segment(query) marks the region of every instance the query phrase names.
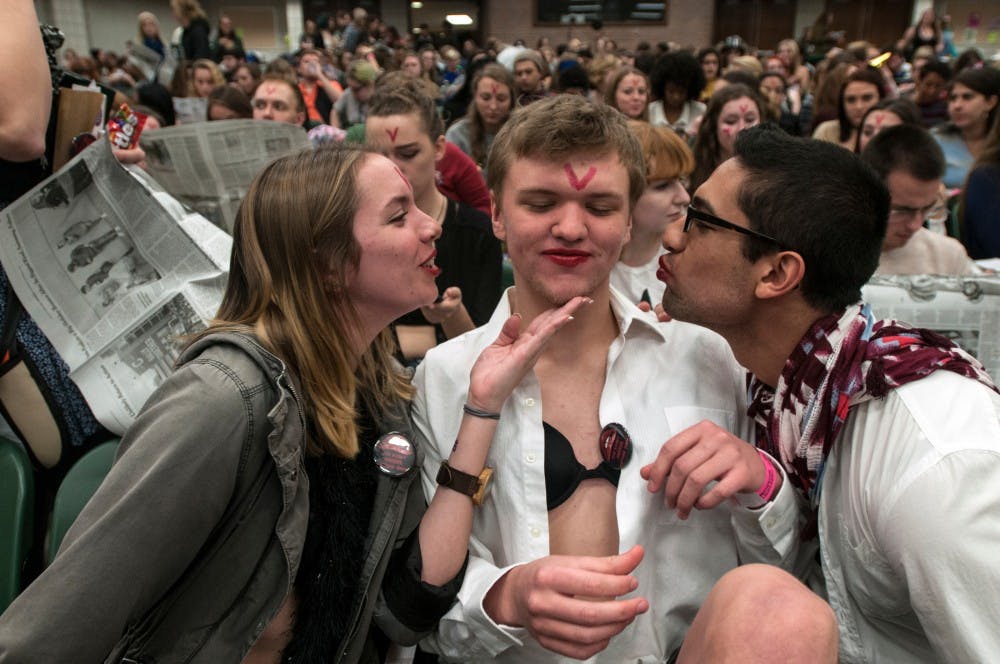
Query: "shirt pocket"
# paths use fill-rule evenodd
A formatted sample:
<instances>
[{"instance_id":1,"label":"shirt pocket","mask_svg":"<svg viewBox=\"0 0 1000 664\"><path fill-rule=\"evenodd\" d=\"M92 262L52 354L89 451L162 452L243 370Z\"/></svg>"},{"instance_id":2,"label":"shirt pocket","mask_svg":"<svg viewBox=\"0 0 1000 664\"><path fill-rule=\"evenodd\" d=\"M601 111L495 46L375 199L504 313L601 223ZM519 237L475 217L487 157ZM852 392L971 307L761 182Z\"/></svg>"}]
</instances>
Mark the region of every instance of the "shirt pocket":
<instances>
[{"instance_id":1,"label":"shirt pocket","mask_svg":"<svg viewBox=\"0 0 1000 664\"><path fill-rule=\"evenodd\" d=\"M708 420L733 433L737 415L731 411L695 406L669 406L662 409L667 422L668 440L701 421ZM657 520L659 524L693 527L710 527L731 530L730 513L727 502L712 510L693 510L686 520L680 520L675 509L662 505L663 493L657 495L656 500L661 502Z\"/></svg>"},{"instance_id":2,"label":"shirt pocket","mask_svg":"<svg viewBox=\"0 0 1000 664\"><path fill-rule=\"evenodd\" d=\"M853 598L862 613L872 618L901 616L911 613L911 607L905 584L892 569L885 558L862 533L856 532L849 518L837 514L841 540L845 548L841 566L847 593Z\"/></svg>"}]
</instances>

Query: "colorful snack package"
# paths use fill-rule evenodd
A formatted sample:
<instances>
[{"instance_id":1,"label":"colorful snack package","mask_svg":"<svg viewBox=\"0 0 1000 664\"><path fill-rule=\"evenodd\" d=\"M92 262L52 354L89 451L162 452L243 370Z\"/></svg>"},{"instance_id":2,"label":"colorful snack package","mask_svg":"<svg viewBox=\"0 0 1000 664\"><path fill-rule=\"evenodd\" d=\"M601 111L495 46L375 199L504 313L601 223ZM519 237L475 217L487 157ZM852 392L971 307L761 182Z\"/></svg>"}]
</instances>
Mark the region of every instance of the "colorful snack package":
<instances>
[{"instance_id":1,"label":"colorful snack package","mask_svg":"<svg viewBox=\"0 0 1000 664\"><path fill-rule=\"evenodd\" d=\"M137 147L140 134L148 117L144 114L133 111L127 104L123 103L119 109L112 115L107 124L108 135L113 148L130 149Z\"/></svg>"}]
</instances>

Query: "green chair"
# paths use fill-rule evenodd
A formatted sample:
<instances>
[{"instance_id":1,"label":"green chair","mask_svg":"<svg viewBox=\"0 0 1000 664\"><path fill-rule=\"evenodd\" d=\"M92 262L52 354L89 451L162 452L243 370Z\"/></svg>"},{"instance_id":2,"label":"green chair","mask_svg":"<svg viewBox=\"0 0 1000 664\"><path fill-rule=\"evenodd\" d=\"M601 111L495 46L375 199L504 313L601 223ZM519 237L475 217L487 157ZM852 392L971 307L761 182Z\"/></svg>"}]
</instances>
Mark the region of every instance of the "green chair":
<instances>
[{"instance_id":1,"label":"green chair","mask_svg":"<svg viewBox=\"0 0 1000 664\"><path fill-rule=\"evenodd\" d=\"M60 485L56 495L51 522L49 527L46 552L46 564L50 564L55 556L67 531L98 488L111 467L120 441L115 439L100 445L89 451L73 464Z\"/></svg>"},{"instance_id":2,"label":"green chair","mask_svg":"<svg viewBox=\"0 0 1000 664\"><path fill-rule=\"evenodd\" d=\"M30 461L23 447L19 443L0 437L0 614L4 611L21 590L21 579L23 566L32 542L34 507L34 487L33 472Z\"/></svg>"}]
</instances>

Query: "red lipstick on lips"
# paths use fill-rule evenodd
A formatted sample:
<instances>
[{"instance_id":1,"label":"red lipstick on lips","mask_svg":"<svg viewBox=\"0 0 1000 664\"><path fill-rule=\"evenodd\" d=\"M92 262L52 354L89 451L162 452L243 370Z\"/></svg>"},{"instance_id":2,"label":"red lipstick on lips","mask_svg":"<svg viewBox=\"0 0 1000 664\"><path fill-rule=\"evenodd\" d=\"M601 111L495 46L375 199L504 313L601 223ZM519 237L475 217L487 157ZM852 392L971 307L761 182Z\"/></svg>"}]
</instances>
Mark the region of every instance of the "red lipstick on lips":
<instances>
[{"instance_id":1,"label":"red lipstick on lips","mask_svg":"<svg viewBox=\"0 0 1000 664\"><path fill-rule=\"evenodd\" d=\"M441 273L441 269L437 266L433 264L434 259L437 254L436 249L419 267L430 273L435 278Z\"/></svg>"},{"instance_id":2,"label":"red lipstick on lips","mask_svg":"<svg viewBox=\"0 0 1000 664\"><path fill-rule=\"evenodd\" d=\"M561 249L542 252L544 256L556 264L562 267L575 267L585 262L591 256L586 252L575 250Z\"/></svg>"},{"instance_id":3,"label":"red lipstick on lips","mask_svg":"<svg viewBox=\"0 0 1000 664\"><path fill-rule=\"evenodd\" d=\"M659 268L657 269L656 276L658 280L666 282L667 278L672 275L672 273L666 263L666 255L662 255L658 260Z\"/></svg>"}]
</instances>

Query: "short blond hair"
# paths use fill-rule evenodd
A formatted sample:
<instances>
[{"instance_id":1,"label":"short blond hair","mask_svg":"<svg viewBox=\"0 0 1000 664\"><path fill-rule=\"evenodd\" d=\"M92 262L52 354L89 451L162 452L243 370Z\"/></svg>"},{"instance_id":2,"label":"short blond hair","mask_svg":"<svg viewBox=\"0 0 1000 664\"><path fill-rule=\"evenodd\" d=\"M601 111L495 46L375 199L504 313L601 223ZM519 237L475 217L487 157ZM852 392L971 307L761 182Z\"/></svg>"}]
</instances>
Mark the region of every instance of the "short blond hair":
<instances>
[{"instance_id":1,"label":"short blond hair","mask_svg":"<svg viewBox=\"0 0 1000 664\"><path fill-rule=\"evenodd\" d=\"M487 184L497 201L501 201L504 182L515 159L536 157L551 161L561 160L572 154L586 153L599 155L616 154L628 173L630 210L644 191L646 178L643 155L638 141L627 125L625 117L617 110L602 104L597 104L577 95L556 95L515 110L494 139L487 162Z\"/></svg>"}]
</instances>

